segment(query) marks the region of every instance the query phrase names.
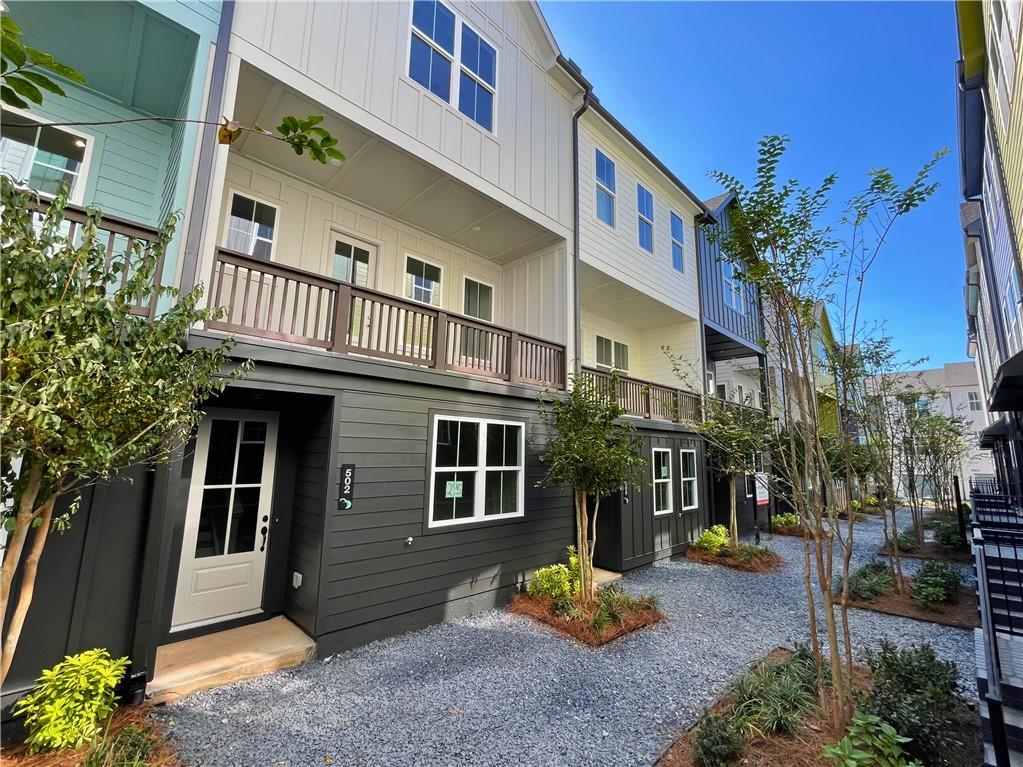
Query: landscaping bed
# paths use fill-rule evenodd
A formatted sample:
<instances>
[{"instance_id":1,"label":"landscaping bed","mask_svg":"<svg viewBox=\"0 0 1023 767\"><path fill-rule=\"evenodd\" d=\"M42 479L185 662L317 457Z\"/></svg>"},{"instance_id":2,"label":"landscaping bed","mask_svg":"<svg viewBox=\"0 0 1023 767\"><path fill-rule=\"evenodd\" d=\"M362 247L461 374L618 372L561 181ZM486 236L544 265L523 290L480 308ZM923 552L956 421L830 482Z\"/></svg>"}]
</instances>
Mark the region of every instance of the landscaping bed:
<instances>
[{"instance_id":1,"label":"landscaping bed","mask_svg":"<svg viewBox=\"0 0 1023 767\"><path fill-rule=\"evenodd\" d=\"M929 609L920 606L914 599L911 592L912 578L903 577L903 593L898 593L893 590L870 600L859 599L850 593L848 606L864 609L967 629L971 629L979 626L979 622L975 592L964 590L959 592L954 601Z\"/></svg>"},{"instance_id":2,"label":"landscaping bed","mask_svg":"<svg viewBox=\"0 0 1023 767\"><path fill-rule=\"evenodd\" d=\"M895 582L887 563L874 561L860 567L851 573L849 581L849 606L967 629L979 626L975 596L972 590L963 588L961 574L951 565L934 561L925 562L913 578L903 576L901 593L895 590ZM842 590L840 582L836 587L836 594Z\"/></svg>"},{"instance_id":3,"label":"landscaping bed","mask_svg":"<svg viewBox=\"0 0 1023 767\"><path fill-rule=\"evenodd\" d=\"M607 611L608 595L617 593L613 598L620 599L617 594L624 594L613 585L599 590L597 600L592 607L582 606L576 598L567 603L558 602L547 596L515 595L510 602L508 608L510 612L531 617L553 628L559 633L590 646L599 646L664 619L663 615L651 600L626 597L629 601L616 610Z\"/></svg>"},{"instance_id":4,"label":"landscaping bed","mask_svg":"<svg viewBox=\"0 0 1023 767\"><path fill-rule=\"evenodd\" d=\"M934 541L927 541L922 546L916 545L910 549L900 549L900 555L905 558L925 559L964 564L972 563L973 555L968 549L946 546ZM880 550L879 555L887 557L891 552L890 546L885 546Z\"/></svg>"},{"instance_id":5,"label":"landscaping bed","mask_svg":"<svg viewBox=\"0 0 1023 767\"><path fill-rule=\"evenodd\" d=\"M779 567L783 562L780 556L769 549L741 541L736 545L732 545L729 532L723 525L716 525L703 532L686 552L686 558L692 561L707 564L721 565L748 572L769 572Z\"/></svg>"}]
</instances>

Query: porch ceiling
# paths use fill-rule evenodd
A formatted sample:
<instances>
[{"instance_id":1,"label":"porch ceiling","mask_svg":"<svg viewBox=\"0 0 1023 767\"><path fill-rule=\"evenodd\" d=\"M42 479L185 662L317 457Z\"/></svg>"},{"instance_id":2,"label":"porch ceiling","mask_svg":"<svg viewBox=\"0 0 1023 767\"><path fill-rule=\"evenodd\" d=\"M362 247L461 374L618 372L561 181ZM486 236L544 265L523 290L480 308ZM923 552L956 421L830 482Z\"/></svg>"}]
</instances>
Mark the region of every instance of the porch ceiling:
<instances>
[{"instance_id":1,"label":"porch ceiling","mask_svg":"<svg viewBox=\"0 0 1023 767\"><path fill-rule=\"evenodd\" d=\"M580 265L580 305L582 309L608 318L634 329L646 329L677 323L695 322L695 320L664 304L644 293L619 281L583 261Z\"/></svg>"},{"instance_id":2,"label":"porch ceiling","mask_svg":"<svg viewBox=\"0 0 1023 767\"><path fill-rule=\"evenodd\" d=\"M348 159L340 166L322 165L298 156L285 144L246 133L232 149L321 188L419 228L498 263L506 263L559 240L559 236L345 118L327 111L322 105L249 67L241 68L234 118L242 124L274 128L285 114L303 117L312 114L325 114L323 126L339 139L339 147Z\"/></svg>"}]
</instances>

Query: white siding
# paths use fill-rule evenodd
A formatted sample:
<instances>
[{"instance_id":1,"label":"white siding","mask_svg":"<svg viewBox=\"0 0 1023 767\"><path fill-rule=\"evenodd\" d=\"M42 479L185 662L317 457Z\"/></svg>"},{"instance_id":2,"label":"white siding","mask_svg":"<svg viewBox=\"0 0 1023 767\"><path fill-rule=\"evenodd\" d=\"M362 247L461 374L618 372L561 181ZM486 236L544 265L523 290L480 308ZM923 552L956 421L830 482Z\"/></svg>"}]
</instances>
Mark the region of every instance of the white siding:
<instances>
[{"instance_id":1,"label":"white siding","mask_svg":"<svg viewBox=\"0 0 1023 767\"><path fill-rule=\"evenodd\" d=\"M582 336L582 365L590 367L596 366L596 336L598 335L624 343L629 346L629 376L667 386L692 389L702 391L700 379L701 373L699 323L693 320L684 320L664 326L639 330L627 326L594 312L583 310L580 317ZM684 359L683 372L686 380L681 380L674 372L671 361L663 350L666 346L670 348L673 355Z\"/></svg>"}]
</instances>

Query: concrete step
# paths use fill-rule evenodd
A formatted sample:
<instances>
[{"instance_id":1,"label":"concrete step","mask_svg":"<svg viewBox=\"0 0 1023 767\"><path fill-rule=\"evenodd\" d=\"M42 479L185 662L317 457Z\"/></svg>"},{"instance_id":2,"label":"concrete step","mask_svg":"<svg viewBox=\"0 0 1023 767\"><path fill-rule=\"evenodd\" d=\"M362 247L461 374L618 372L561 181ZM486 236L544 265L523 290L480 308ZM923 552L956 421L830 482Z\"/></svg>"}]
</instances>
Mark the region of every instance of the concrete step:
<instances>
[{"instance_id":1,"label":"concrete step","mask_svg":"<svg viewBox=\"0 0 1023 767\"><path fill-rule=\"evenodd\" d=\"M268 620L173 643L158 647L154 679L147 685L147 697L155 704L172 702L192 693L298 665L315 657L315 642L295 625L281 615Z\"/></svg>"}]
</instances>

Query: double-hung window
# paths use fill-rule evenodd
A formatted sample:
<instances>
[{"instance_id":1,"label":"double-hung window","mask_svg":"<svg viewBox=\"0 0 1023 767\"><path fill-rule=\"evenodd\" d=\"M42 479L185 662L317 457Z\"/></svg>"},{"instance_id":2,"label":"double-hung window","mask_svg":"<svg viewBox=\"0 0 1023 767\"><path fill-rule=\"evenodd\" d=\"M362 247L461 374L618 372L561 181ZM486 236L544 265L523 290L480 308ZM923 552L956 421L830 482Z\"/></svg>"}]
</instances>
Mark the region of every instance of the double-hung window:
<instances>
[{"instance_id":1,"label":"double-hung window","mask_svg":"<svg viewBox=\"0 0 1023 767\"><path fill-rule=\"evenodd\" d=\"M979 393L971 390L968 394L968 399L969 409L972 411L978 411L982 409L980 399Z\"/></svg>"},{"instance_id":2,"label":"double-hung window","mask_svg":"<svg viewBox=\"0 0 1023 767\"><path fill-rule=\"evenodd\" d=\"M684 272L684 224L682 218L672 211L670 215L670 220L672 259L672 268L679 272Z\"/></svg>"},{"instance_id":3,"label":"double-hung window","mask_svg":"<svg viewBox=\"0 0 1023 767\"><path fill-rule=\"evenodd\" d=\"M413 5L409 65L409 77L447 103L454 104L453 88L457 88L457 106L458 110L488 131L492 131L496 90L497 53L495 48L439 0L414 0ZM457 83L453 86L453 77L457 77Z\"/></svg>"},{"instance_id":4,"label":"double-hung window","mask_svg":"<svg viewBox=\"0 0 1023 767\"><path fill-rule=\"evenodd\" d=\"M733 309L741 315L745 315L743 285L736 275L735 267L728 261L722 261L722 271L724 300L725 304Z\"/></svg>"},{"instance_id":5,"label":"double-hung window","mask_svg":"<svg viewBox=\"0 0 1023 767\"><path fill-rule=\"evenodd\" d=\"M405 288L405 297L418 302L440 307L441 293L441 268L408 255L406 261Z\"/></svg>"},{"instance_id":6,"label":"double-hung window","mask_svg":"<svg viewBox=\"0 0 1023 767\"><path fill-rule=\"evenodd\" d=\"M682 510L689 510L698 507L698 495L697 462L696 451L691 449L680 449L680 468L682 491Z\"/></svg>"},{"instance_id":7,"label":"double-hung window","mask_svg":"<svg viewBox=\"0 0 1023 767\"><path fill-rule=\"evenodd\" d=\"M596 363L598 367L610 370L616 370L628 372L629 366L629 345L598 335L596 335Z\"/></svg>"},{"instance_id":8,"label":"double-hung window","mask_svg":"<svg viewBox=\"0 0 1023 767\"><path fill-rule=\"evenodd\" d=\"M524 516L524 424L516 422L437 415L434 422L430 491L429 525L433 527Z\"/></svg>"},{"instance_id":9,"label":"double-hung window","mask_svg":"<svg viewBox=\"0 0 1023 767\"><path fill-rule=\"evenodd\" d=\"M274 244L277 210L274 206L258 201L239 193L233 193L227 225L227 248L268 262L272 257Z\"/></svg>"},{"instance_id":10,"label":"double-hung window","mask_svg":"<svg viewBox=\"0 0 1023 767\"><path fill-rule=\"evenodd\" d=\"M371 252L375 252L375 248L352 238L334 232L331 270L331 274L335 279L363 287L367 287L369 283L369 276Z\"/></svg>"},{"instance_id":11,"label":"double-hung window","mask_svg":"<svg viewBox=\"0 0 1023 767\"><path fill-rule=\"evenodd\" d=\"M672 512L672 479L671 450L662 448L654 448L652 452L652 474L654 497L654 515L668 514Z\"/></svg>"},{"instance_id":12,"label":"double-hung window","mask_svg":"<svg viewBox=\"0 0 1023 767\"><path fill-rule=\"evenodd\" d=\"M652 253L654 248L653 237L654 206L652 193L640 184L637 185L638 242L640 247Z\"/></svg>"},{"instance_id":13,"label":"double-hung window","mask_svg":"<svg viewBox=\"0 0 1023 767\"><path fill-rule=\"evenodd\" d=\"M597 148L595 154L596 217L611 227L615 227L615 204L616 196L615 173L615 165L613 161Z\"/></svg>"},{"instance_id":14,"label":"double-hung window","mask_svg":"<svg viewBox=\"0 0 1023 767\"><path fill-rule=\"evenodd\" d=\"M82 176L88 145L87 138L52 126L45 126L19 113L5 109L0 120L0 171L27 185L32 189L43 194L54 195L66 183L72 200L81 199ZM17 123L17 128L9 123Z\"/></svg>"}]
</instances>

